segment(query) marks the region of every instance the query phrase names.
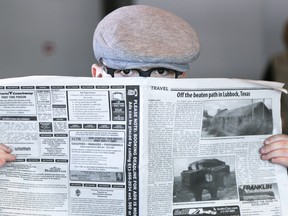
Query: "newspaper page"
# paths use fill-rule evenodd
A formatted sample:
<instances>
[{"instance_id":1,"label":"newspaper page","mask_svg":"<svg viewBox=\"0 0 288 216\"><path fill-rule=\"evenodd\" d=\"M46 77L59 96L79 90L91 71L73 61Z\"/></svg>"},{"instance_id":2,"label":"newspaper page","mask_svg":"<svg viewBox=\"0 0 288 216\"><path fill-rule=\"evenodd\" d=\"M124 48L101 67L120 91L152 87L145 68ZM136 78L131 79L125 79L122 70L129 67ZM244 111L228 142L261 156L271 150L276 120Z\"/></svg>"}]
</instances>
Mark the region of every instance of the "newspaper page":
<instances>
[{"instance_id":1,"label":"newspaper page","mask_svg":"<svg viewBox=\"0 0 288 216\"><path fill-rule=\"evenodd\" d=\"M144 78L102 79L75 77L43 77L6 78L0 81L0 141L12 148L17 160L0 168L0 215L7 216L23 215L42 216L89 215L97 216L212 215L226 216L249 215L287 215L288 185L286 168L260 160L258 151L265 137L281 132L280 105L281 83L226 79L187 79L179 80Z\"/></svg>"},{"instance_id":2,"label":"newspaper page","mask_svg":"<svg viewBox=\"0 0 288 216\"><path fill-rule=\"evenodd\" d=\"M280 104L281 86L276 83L257 82L247 80L225 79L193 79L183 81L149 80L150 89L149 94L145 94L148 108L148 116L145 120L144 141L148 145L143 145L147 163L147 172L145 176L146 199L147 211L144 215L186 216L191 215L242 216L254 215L261 216L281 216L288 215L287 194L288 181L286 168L260 160L259 149L263 144L263 140L271 134L281 133Z\"/></svg>"}]
</instances>

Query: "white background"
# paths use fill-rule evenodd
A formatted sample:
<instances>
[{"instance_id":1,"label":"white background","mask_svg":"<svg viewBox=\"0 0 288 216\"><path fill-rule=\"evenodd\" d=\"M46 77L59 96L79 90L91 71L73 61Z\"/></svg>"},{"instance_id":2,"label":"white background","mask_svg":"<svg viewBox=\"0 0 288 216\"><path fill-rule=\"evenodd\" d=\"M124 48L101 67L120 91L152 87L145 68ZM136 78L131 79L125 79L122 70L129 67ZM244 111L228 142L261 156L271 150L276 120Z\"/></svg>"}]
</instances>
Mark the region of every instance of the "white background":
<instances>
[{"instance_id":1,"label":"white background","mask_svg":"<svg viewBox=\"0 0 288 216\"><path fill-rule=\"evenodd\" d=\"M0 0L0 78L31 75L57 75L90 76L90 67L94 60L92 45L92 40L94 29L102 16L100 0ZM201 44L201 53L199 58L196 62L191 64L191 73L188 77L232 77L239 78L260 79L269 56L283 49L281 41L281 32L284 21L287 17L288 0L167 0L135 0L135 4L146 4L163 8L175 13L185 19L195 28L199 35ZM49 56L42 51L43 44L51 40L56 47Z\"/></svg>"}]
</instances>

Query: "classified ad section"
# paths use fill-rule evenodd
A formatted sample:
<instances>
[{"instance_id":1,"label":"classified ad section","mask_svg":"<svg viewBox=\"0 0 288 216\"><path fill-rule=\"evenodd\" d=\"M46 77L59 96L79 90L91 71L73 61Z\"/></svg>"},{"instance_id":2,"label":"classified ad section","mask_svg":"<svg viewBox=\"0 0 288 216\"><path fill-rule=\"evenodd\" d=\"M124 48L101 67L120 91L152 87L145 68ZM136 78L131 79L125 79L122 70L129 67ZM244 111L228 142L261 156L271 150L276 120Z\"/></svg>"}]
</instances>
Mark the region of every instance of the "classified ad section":
<instances>
[{"instance_id":1,"label":"classified ad section","mask_svg":"<svg viewBox=\"0 0 288 216\"><path fill-rule=\"evenodd\" d=\"M27 77L22 79L8 79L0 82L0 142L5 144L12 148L17 158L16 162L8 163L0 169L0 192L3 196L0 200L0 215L7 216L21 215L48 216L78 215L113 216L139 215L139 181L138 172L140 93L139 85L124 85L120 82L99 84L95 83L95 79L84 78L85 82L78 78L71 78L72 83L60 77Z\"/></svg>"},{"instance_id":2,"label":"classified ad section","mask_svg":"<svg viewBox=\"0 0 288 216\"><path fill-rule=\"evenodd\" d=\"M263 144L263 140L272 134L281 133L280 102L281 89L277 86L270 85L266 83L257 83L241 80L182 80L181 85L167 81L163 82L150 82L150 90L148 98L148 116L147 125L148 135L146 152L148 160L147 193L147 209L148 215L182 216L197 215L242 216L281 216L288 215L287 197L288 181L286 168L260 160L259 149Z\"/></svg>"}]
</instances>

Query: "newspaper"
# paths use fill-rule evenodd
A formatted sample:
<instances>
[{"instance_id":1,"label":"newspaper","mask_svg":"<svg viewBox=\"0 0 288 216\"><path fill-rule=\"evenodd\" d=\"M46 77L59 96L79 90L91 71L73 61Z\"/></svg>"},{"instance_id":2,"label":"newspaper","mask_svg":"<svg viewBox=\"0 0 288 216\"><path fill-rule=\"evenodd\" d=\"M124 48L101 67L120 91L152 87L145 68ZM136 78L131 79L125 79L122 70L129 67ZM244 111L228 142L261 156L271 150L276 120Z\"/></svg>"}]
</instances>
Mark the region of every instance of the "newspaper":
<instances>
[{"instance_id":1,"label":"newspaper","mask_svg":"<svg viewBox=\"0 0 288 216\"><path fill-rule=\"evenodd\" d=\"M75 77L34 76L0 80L0 141L11 147L18 160L8 163L0 169L0 216L63 216L67 215L76 216L171 216L206 215L229 216L288 216L288 185L287 172L284 167L261 161L258 151L264 139L272 134L281 133L280 99L283 83L233 79L174 79L148 78L102 79Z\"/></svg>"}]
</instances>

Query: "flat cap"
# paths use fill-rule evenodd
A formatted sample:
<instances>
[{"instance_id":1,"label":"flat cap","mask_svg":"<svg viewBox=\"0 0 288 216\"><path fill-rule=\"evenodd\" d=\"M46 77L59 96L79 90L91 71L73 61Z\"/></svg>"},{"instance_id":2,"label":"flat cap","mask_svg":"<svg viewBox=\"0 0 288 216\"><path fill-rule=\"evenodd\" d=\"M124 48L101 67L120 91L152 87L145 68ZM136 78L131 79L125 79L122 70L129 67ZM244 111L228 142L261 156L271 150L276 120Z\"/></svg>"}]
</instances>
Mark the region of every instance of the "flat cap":
<instances>
[{"instance_id":1,"label":"flat cap","mask_svg":"<svg viewBox=\"0 0 288 216\"><path fill-rule=\"evenodd\" d=\"M102 19L94 31L93 46L95 56L98 61L102 60L108 67L119 69L127 69L149 67L163 67L180 71L187 71L189 68L189 63L197 59L200 52L200 46L197 34L193 28L185 21L179 17L167 11L154 7L143 5L133 5L119 8L112 12Z\"/></svg>"}]
</instances>

